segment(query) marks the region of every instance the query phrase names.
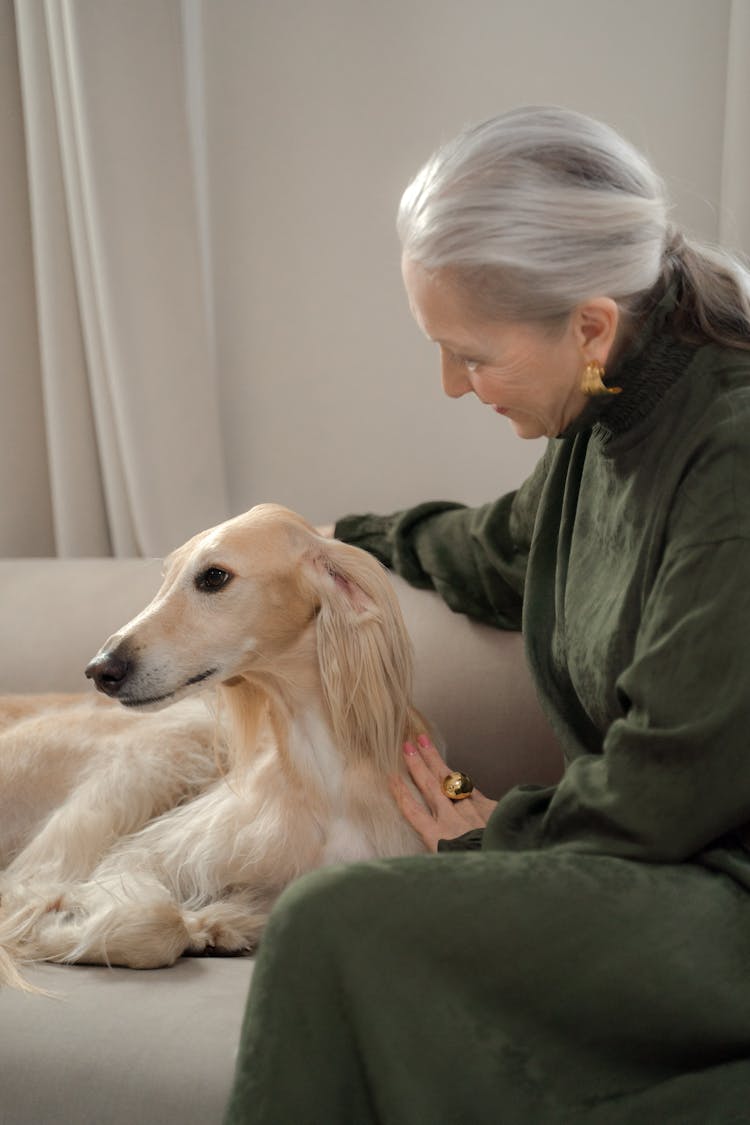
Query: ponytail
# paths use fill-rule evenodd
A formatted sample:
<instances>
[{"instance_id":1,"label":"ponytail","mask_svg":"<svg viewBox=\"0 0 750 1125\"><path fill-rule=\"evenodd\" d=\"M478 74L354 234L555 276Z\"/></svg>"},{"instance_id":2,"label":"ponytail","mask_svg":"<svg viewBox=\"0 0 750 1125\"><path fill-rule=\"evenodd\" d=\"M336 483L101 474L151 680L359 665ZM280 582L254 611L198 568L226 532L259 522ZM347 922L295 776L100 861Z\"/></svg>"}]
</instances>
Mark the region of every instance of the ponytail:
<instances>
[{"instance_id":1,"label":"ponytail","mask_svg":"<svg viewBox=\"0 0 750 1125\"><path fill-rule=\"evenodd\" d=\"M717 247L709 246L687 238L676 227L669 227L667 233L661 283L664 287L674 280L678 286L678 303L671 319L671 327L676 336L697 342L712 342L720 345L750 350L750 271L739 258Z\"/></svg>"}]
</instances>

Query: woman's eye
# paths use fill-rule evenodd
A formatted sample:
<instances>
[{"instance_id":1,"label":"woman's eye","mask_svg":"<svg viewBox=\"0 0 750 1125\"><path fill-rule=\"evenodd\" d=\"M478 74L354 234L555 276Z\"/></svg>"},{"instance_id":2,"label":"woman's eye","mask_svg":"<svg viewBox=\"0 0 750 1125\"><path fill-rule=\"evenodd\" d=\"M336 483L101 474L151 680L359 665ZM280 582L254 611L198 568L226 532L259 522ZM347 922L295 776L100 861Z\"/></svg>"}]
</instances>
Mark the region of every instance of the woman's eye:
<instances>
[{"instance_id":1,"label":"woman's eye","mask_svg":"<svg viewBox=\"0 0 750 1125\"><path fill-rule=\"evenodd\" d=\"M471 374L475 373L482 364L479 360L473 359L466 356L454 353L450 353L453 362L460 365Z\"/></svg>"},{"instance_id":2,"label":"woman's eye","mask_svg":"<svg viewBox=\"0 0 750 1125\"><path fill-rule=\"evenodd\" d=\"M216 592L225 586L231 580L232 575L224 569L217 567L209 567L195 578L195 585L197 589L208 592Z\"/></svg>"}]
</instances>

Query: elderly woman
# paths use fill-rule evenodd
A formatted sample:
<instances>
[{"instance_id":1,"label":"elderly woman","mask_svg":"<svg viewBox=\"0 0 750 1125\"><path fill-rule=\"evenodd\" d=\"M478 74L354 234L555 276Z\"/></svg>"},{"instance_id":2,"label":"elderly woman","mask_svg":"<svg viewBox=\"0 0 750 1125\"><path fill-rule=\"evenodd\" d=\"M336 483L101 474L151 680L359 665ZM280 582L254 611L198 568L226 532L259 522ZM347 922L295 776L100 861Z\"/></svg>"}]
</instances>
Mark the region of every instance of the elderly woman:
<instances>
[{"instance_id":1,"label":"elderly woman","mask_svg":"<svg viewBox=\"0 0 750 1125\"><path fill-rule=\"evenodd\" d=\"M475 792L458 804L441 790L445 770L428 741L404 748L412 776L426 798L426 811L394 784L403 813L439 855L359 864L309 875L284 893L272 917L257 965L227 1121L285 1125L482 1125L486 1123L722 1123L750 1120L750 459L750 278L733 258L689 243L668 221L663 185L641 155L603 124L561 109L519 109L464 132L429 161L403 195L399 216L405 286L416 322L440 348L444 389L455 397L471 392L507 419L520 437L551 439L534 474L517 492L475 510L441 501L389 516L348 517L335 533L367 549L414 584L435 588L453 609L505 629L521 629L540 698L565 752L566 770L557 787L518 786L495 804Z\"/></svg>"}]
</instances>

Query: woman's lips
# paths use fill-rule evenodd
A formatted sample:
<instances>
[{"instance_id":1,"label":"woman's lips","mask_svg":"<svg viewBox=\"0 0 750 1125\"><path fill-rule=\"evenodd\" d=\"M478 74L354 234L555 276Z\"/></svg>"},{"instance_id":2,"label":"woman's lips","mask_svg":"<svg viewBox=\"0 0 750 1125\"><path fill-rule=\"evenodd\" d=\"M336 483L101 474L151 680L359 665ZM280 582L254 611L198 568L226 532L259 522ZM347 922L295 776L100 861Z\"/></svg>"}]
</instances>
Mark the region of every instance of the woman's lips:
<instances>
[{"instance_id":1,"label":"woman's lips","mask_svg":"<svg viewBox=\"0 0 750 1125\"><path fill-rule=\"evenodd\" d=\"M493 410L497 413L501 415L506 415L508 412L507 408L496 405L493 405Z\"/></svg>"}]
</instances>

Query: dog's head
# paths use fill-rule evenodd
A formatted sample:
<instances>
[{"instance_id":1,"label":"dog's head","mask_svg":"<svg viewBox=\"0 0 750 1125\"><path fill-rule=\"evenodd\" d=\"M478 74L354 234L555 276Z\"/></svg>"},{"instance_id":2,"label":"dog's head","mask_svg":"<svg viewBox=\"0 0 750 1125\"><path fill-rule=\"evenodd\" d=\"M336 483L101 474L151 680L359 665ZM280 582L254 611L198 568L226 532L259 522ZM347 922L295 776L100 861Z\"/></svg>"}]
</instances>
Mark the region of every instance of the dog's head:
<instances>
[{"instance_id":1,"label":"dog's head","mask_svg":"<svg viewBox=\"0 0 750 1125\"><path fill-rule=\"evenodd\" d=\"M260 505L247 513L194 537L166 559L163 584L150 605L106 642L85 671L99 689L129 707L157 709L214 684L314 678L327 704L335 733L342 739L370 745L403 730L411 692L410 646L396 598L384 568L363 550L320 536L312 526L293 512L275 505Z\"/></svg>"}]
</instances>

